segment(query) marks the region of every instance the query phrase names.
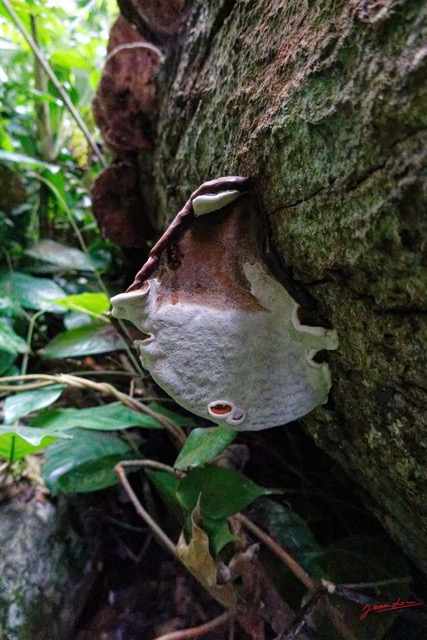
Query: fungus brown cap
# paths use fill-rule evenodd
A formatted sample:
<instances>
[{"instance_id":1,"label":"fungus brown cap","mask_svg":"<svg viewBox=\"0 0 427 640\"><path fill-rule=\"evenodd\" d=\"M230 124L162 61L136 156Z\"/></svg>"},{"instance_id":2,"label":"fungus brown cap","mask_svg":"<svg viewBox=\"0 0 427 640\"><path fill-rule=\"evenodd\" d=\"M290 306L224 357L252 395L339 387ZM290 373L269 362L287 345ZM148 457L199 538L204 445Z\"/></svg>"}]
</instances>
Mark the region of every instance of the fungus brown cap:
<instances>
[{"instance_id":1,"label":"fungus brown cap","mask_svg":"<svg viewBox=\"0 0 427 640\"><path fill-rule=\"evenodd\" d=\"M113 315L130 320L151 339L139 341L142 362L159 385L185 408L218 424L237 430L259 430L281 425L301 417L326 401L331 383L329 366L313 359L318 350L337 349L338 341L335 330L302 325L297 316L298 304L269 270L264 257L264 229L257 196L248 178L226 177L204 183L192 196L156 245L128 291L113 298Z\"/></svg>"}]
</instances>

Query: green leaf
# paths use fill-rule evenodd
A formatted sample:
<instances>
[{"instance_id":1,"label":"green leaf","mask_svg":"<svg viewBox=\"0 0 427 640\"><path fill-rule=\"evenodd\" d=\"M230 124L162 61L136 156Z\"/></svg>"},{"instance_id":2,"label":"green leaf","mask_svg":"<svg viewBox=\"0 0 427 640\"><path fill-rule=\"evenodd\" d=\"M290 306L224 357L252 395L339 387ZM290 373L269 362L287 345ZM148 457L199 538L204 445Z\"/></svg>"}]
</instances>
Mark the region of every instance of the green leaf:
<instances>
[{"instance_id":1,"label":"green leaf","mask_svg":"<svg viewBox=\"0 0 427 640\"><path fill-rule=\"evenodd\" d=\"M135 458L134 454L130 447L121 439L109 434L99 433L76 429L71 432L74 437L72 441L59 441L48 447L46 451L46 460L42 469L44 479L51 492L55 494L61 491L66 492L81 493L96 491L118 483L118 477L114 469L115 465L122 460Z\"/></svg>"},{"instance_id":2,"label":"green leaf","mask_svg":"<svg viewBox=\"0 0 427 640\"><path fill-rule=\"evenodd\" d=\"M229 525L227 519L216 519L205 517L203 517L203 526L208 534L211 550L217 556L225 546L231 542L239 540L239 537L231 534L229 529Z\"/></svg>"},{"instance_id":3,"label":"green leaf","mask_svg":"<svg viewBox=\"0 0 427 640\"><path fill-rule=\"evenodd\" d=\"M34 158L22 153L0 150L0 161L4 161L22 164L26 164L38 167L48 168L51 171L55 173L59 171L60 167L56 165L45 162L36 158Z\"/></svg>"},{"instance_id":4,"label":"green leaf","mask_svg":"<svg viewBox=\"0 0 427 640\"><path fill-rule=\"evenodd\" d=\"M38 310L48 310L57 313L65 313L64 307L54 304L54 300L65 297L65 292L53 280L45 278L37 278L23 273L17 272L11 273L3 271L0 275L0 296L7 296L11 297L23 307Z\"/></svg>"},{"instance_id":5,"label":"green leaf","mask_svg":"<svg viewBox=\"0 0 427 640\"><path fill-rule=\"evenodd\" d=\"M94 314L100 315L110 309L110 301L106 294L102 293L81 293L83 294L71 295L61 299L57 299L55 302L73 311L83 312L88 311Z\"/></svg>"},{"instance_id":6,"label":"green leaf","mask_svg":"<svg viewBox=\"0 0 427 640\"><path fill-rule=\"evenodd\" d=\"M197 424L197 420L192 417L193 416L182 415L168 409L163 405L158 402L152 402L147 404L148 407L154 411L168 418L174 422L177 426L184 427L195 427Z\"/></svg>"},{"instance_id":7,"label":"green leaf","mask_svg":"<svg viewBox=\"0 0 427 640\"><path fill-rule=\"evenodd\" d=\"M14 462L29 454L35 453L51 444L59 438L71 438L68 434L58 433L53 430L45 430L22 426L12 427L3 424L0 428L0 456Z\"/></svg>"},{"instance_id":8,"label":"green leaf","mask_svg":"<svg viewBox=\"0 0 427 640\"><path fill-rule=\"evenodd\" d=\"M53 385L34 390L17 393L6 398L4 406L4 420L6 424L11 424L20 418L34 411L48 406L57 400L67 385Z\"/></svg>"},{"instance_id":9,"label":"green leaf","mask_svg":"<svg viewBox=\"0 0 427 640\"><path fill-rule=\"evenodd\" d=\"M126 406L119 402L115 402L102 406L80 409L49 409L41 412L29 423L34 427L40 427L61 430L80 428L104 431L109 431L120 430L132 427L157 428L163 427L153 418L143 413L134 410Z\"/></svg>"},{"instance_id":10,"label":"green leaf","mask_svg":"<svg viewBox=\"0 0 427 640\"><path fill-rule=\"evenodd\" d=\"M200 497L200 505L202 517L218 519L226 518L245 509L248 505L261 496L277 493L277 490L268 489L257 485L247 477L232 470L212 465L191 470L181 482L178 489L177 496L184 508L190 511L194 509Z\"/></svg>"},{"instance_id":11,"label":"green leaf","mask_svg":"<svg viewBox=\"0 0 427 640\"><path fill-rule=\"evenodd\" d=\"M91 66L91 61L87 59L76 49L65 48L55 52L51 55L50 60L51 64L55 66L59 66L63 67L67 69L83 69L90 70Z\"/></svg>"},{"instance_id":12,"label":"green leaf","mask_svg":"<svg viewBox=\"0 0 427 640\"><path fill-rule=\"evenodd\" d=\"M45 262L53 263L54 265L63 269L72 270L94 271L94 267L90 258L82 251L78 249L69 247L53 240L41 240L26 250L26 254L32 257ZM62 295L57 297L63 298Z\"/></svg>"},{"instance_id":13,"label":"green leaf","mask_svg":"<svg viewBox=\"0 0 427 640\"><path fill-rule=\"evenodd\" d=\"M14 317L19 317L21 313L21 308L14 299L8 296L4 297L0 297L0 312L1 316Z\"/></svg>"},{"instance_id":14,"label":"green leaf","mask_svg":"<svg viewBox=\"0 0 427 640\"><path fill-rule=\"evenodd\" d=\"M259 501L253 508L255 520L275 538L283 548L287 550L310 575L313 579L318 580L323 576L323 566L321 560L325 550L318 544L306 522L297 514L288 507L266 498Z\"/></svg>"},{"instance_id":15,"label":"green leaf","mask_svg":"<svg viewBox=\"0 0 427 640\"><path fill-rule=\"evenodd\" d=\"M181 505L177 497L177 491L180 479L170 473L163 471L159 471L146 468L145 472L152 482L166 506L167 510L175 517L178 522L182 524L184 521L184 513Z\"/></svg>"},{"instance_id":16,"label":"green leaf","mask_svg":"<svg viewBox=\"0 0 427 640\"><path fill-rule=\"evenodd\" d=\"M237 436L237 432L219 427L212 428L196 428L190 434L174 465L177 470L185 470L200 466L211 461L225 449L230 444L234 441Z\"/></svg>"},{"instance_id":17,"label":"green leaf","mask_svg":"<svg viewBox=\"0 0 427 640\"><path fill-rule=\"evenodd\" d=\"M97 354L120 350L124 350L126 346L123 340L113 327L104 323L94 323L83 326L58 334L43 350L41 356L46 359L51 359L69 357L77 357Z\"/></svg>"},{"instance_id":18,"label":"green leaf","mask_svg":"<svg viewBox=\"0 0 427 640\"><path fill-rule=\"evenodd\" d=\"M16 358L16 354L4 351L5 350L0 350L0 377L19 374L19 372L14 365Z\"/></svg>"},{"instance_id":19,"label":"green leaf","mask_svg":"<svg viewBox=\"0 0 427 640\"><path fill-rule=\"evenodd\" d=\"M15 332L5 319L0 318L0 350L12 354L25 353L27 349L27 345L26 341L17 334Z\"/></svg>"}]
</instances>

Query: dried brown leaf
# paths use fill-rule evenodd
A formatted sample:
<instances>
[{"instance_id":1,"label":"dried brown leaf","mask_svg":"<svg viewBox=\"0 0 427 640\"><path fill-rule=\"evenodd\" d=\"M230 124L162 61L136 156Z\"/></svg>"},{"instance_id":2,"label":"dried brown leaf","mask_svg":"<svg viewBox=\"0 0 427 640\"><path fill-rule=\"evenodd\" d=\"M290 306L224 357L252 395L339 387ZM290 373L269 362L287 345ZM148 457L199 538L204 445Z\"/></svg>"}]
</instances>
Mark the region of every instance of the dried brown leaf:
<instances>
[{"instance_id":1,"label":"dried brown leaf","mask_svg":"<svg viewBox=\"0 0 427 640\"><path fill-rule=\"evenodd\" d=\"M230 584L218 584L218 573L216 563L209 550L209 540L208 536L203 529L196 524L193 511L192 524L192 532L189 544L186 543L183 533L177 545L177 553L180 559L187 568L209 593L213 597L225 607L231 610L235 610L237 603L237 595L234 586Z\"/></svg>"}]
</instances>

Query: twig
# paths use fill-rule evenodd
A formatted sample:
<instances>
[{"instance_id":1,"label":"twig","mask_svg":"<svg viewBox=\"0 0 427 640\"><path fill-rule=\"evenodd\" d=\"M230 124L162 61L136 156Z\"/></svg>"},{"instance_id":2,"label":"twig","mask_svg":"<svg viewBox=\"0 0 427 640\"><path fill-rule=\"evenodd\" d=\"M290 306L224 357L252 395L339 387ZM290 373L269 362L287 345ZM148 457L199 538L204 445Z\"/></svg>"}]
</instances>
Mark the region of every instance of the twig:
<instances>
[{"instance_id":1,"label":"twig","mask_svg":"<svg viewBox=\"0 0 427 640\"><path fill-rule=\"evenodd\" d=\"M337 585L337 588L342 588L355 590L362 589L374 588L407 582L411 582L412 578L409 576L399 578L395 578L374 582L361 583L347 584L343 584Z\"/></svg>"},{"instance_id":2,"label":"twig","mask_svg":"<svg viewBox=\"0 0 427 640\"><path fill-rule=\"evenodd\" d=\"M317 591L316 586L312 579L300 565L277 543L267 534L263 531L255 524L245 516L241 514L238 514L234 517L263 542L279 557L294 574L307 588L313 598L316 598ZM348 628L340 615L329 602L326 597L324 600L326 612L331 621L335 627L342 635L345 640L356 640L352 632ZM321 590L326 589L322 585ZM289 636L291 639L293 636Z\"/></svg>"},{"instance_id":3,"label":"twig","mask_svg":"<svg viewBox=\"0 0 427 640\"><path fill-rule=\"evenodd\" d=\"M37 44L20 19L9 0L2 0L2 3L20 32L29 45L35 56L52 82L74 119L82 131L95 154L104 168L108 165L92 135L64 89L49 64L45 59Z\"/></svg>"},{"instance_id":4,"label":"twig","mask_svg":"<svg viewBox=\"0 0 427 640\"><path fill-rule=\"evenodd\" d=\"M134 408L154 418L168 431L177 444L180 450L185 443L186 437L183 431L170 419L154 411L145 405L133 398L131 398L125 394L121 394L127 399L127 403L130 408Z\"/></svg>"},{"instance_id":5,"label":"twig","mask_svg":"<svg viewBox=\"0 0 427 640\"><path fill-rule=\"evenodd\" d=\"M324 600L325 608L325 612L335 627L341 634L344 640L357 640L356 636L353 633L348 627L344 621L343 616L340 612L336 610L327 597Z\"/></svg>"},{"instance_id":6,"label":"twig","mask_svg":"<svg viewBox=\"0 0 427 640\"><path fill-rule=\"evenodd\" d=\"M120 464L123 467L131 467L138 466L151 468L169 473L180 478L186 477L184 473L165 464L157 461L146 459L140 459L138 460L121 461Z\"/></svg>"},{"instance_id":7,"label":"twig","mask_svg":"<svg viewBox=\"0 0 427 640\"><path fill-rule=\"evenodd\" d=\"M238 514L233 517L239 521L242 525L250 531L273 551L284 563L301 582L305 585L309 592L314 593L316 589L314 582L304 569L270 536L262 530L254 523L245 516L241 514Z\"/></svg>"},{"instance_id":8,"label":"twig","mask_svg":"<svg viewBox=\"0 0 427 640\"><path fill-rule=\"evenodd\" d=\"M37 179L49 188L55 196L61 208L66 215L71 225L80 245L81 249L88 259L92 266L93 271L100 287L108 298L110 295L106 287L90 253L88 247L78 226L68 205L57 188L48 180L36 172L31 171L29 174Z\"/></svg>"},{"instance_id":9,"label":"twig","mask_svg":"<svg viewBox=\"0 0 427 640\"><path fill-rule=\"evenodd\" d=\"M31 350L31 343L35 325L35 323L38 317L47 311L44 309L39 311L32 315L29 324L28 328L26 341L27 345L27 349L23 355L21 367L21 374L25 375L27 371L28 363Z\"/></svg>"},{"instance_id":10,"label":"twig","mask_svg":"<svg viewBox=\"0 0 427 640\"><path fill-rule=\"evenodd\" d=\"M227 625L233 622L235 618L235 613L227 612L208 622L193 628L186 629L173 632L157 637L155 640L187 640L200 637L212 631Z\"/></svg>"},{"instance_id":11,"label":"twig","mask_svg":"<svg viewBox=\"0 0 427 640\"><path fill-rule=\"evenodd\" d=\"M43 183L47 185L49 189L53 192L59 204L66 215L72 227L82 250L85 254L92 266L93 271L100 287L107 297L110 297L108 290L90 253L88 247L68 205L56 187L52 183L36 172L30 172L28 173ZM124 342L126 350L135 368L135 371L142 373L142 369L136 357L132 352L132 348L129 344L129 340L124 339ZM114 326L117 332L117 326L121 326L122 331L118 333L123 337L123 335L126 331L121 320L118 320ZM103 314L108 322L107 314Z\"/></svg>"},{"instance_id":12,"label":"twig","mask_svg":"<svg viewBox=\"0 0 427 640\"><path fill-rule=\"evenodd\" d=\"M133 352L136 351L135 347L134 342L130 336L124 323L121 319L114 317L110 311L103 313L105 318L109 321L123 340L127 347L127 352L132 362L134 368L141 374L144 372L139 362L137 355Z\"/></svg>"},{"instance_id":13,"label":"twig","mask_svg":"<svg viewBox=\"0 0 427 640\"><path fill-rule=\"evenodd\" d=\"M53 375L45 374L27 374L25 375L7 376L0 379L4 383L12 383L21 382L27 380L36 380L41 381L36 384L28 385L0 384L0 391L15 392L19 392L31 389L39 388L53 384L62 383L72 387L81 388L90 388L96 391L113 396L128 407L146 414L153 418L168 431L179 449L181 448L186 439L185 435L177 425L170 419L154 411L142 403L128 396L109 383L101 383L67 374L57 374Z\"/></svg>"},{"instance_id":14,"label":"twig","mask_svg":"<svg viewBox=\"0 0 427 640\"><path fill-rule=\"evenodd\" d=\"M124 468L120 462L115 466L115 470L119 477L121 483L140 517L145 521L153 533L175 558L177 558L176 546L172 541L144 508L132 488L126 476Z\"/></svg>"},{"instance_id":15,"label":"twig","mask_svg":"<svg viewBox=\"0 0 427 640\"><path fill-rule=\"evenodd\" d=\"M106 516L106 521L116 525L121 528L127 530L134 532L141 533L146 533L148 529L132 525L128 523L124 522L123 522L111 516Z\"/></svg>"},{"instance_id":16,"label":"twig","mask_svg":"<svg viewBox=\"0 0 427 640\"><path fill-rule=\"evenodd\" d=\"M307 625L310 617L321 600L325 595L321 590L317 590L313 596L300 610L294 619L289 628L279 635L279 637L275 640L295 640Z\"/></svg>"},{"instance_id":17,"label":"twig","mask_svg":"<svg viewBox=\"0 0 427 640\"><path fill-rule=\"evenodd\" d=\"M147 42L134 42L132 43L127 43L120 45L116 47L110 52L106 58L105 63L106 64L118 53L124 50L139 49L144 49L149 50L155 53L158 57L160 63L163 63L165 61L165 57L161 50L157 47L151 43Z\"/></svg>"},{"instance_id":18,"label":"twig","mask_svg":"<svg viewBox=\"0 0 427 640\"><path fill-rule=\"evenodd\" d=\"M71 371L70 374L77 377L82 376L80 377L91 376L104 376L108 377L113 376L121 376L126 377L139 378L139 374L134 372L126 371L121 371L99 370L82 370L78 371ZM148 401L145 397L143 401ZM152 398L148 398L149 401ZM157 398L153 398L154 399L158 400Z\"/></svg>"}]
</instances>

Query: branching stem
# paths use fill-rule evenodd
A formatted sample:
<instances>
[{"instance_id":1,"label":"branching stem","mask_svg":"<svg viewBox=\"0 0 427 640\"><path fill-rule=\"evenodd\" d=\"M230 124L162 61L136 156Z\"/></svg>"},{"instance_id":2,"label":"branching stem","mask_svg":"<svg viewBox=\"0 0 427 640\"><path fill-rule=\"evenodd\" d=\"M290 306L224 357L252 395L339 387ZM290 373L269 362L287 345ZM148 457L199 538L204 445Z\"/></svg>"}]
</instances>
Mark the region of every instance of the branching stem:
<instances>
[{"instance_id":1,"label":"branching stem","mask_svg":"<svg viewBox=\"0 0 427 640\"><path fill-rule=\"evenodd\" d=\"M173 632L157 637L155 640L184 640L201 637L215 630L230 624L234 621L235 615L230 612L226 612L218 617L208 622L193 628L186 629Z\"/></svg>"},{"instance_id":2,"label":"branching stem","mask_svg":"<svg viewBox=\"0 0 427 640\"><path fill-rule=\"evenodd\" d=\"M143 519L160 542L166 547L173 557L177 558L176 546L172 541L144 508L132 488L126 476L122 462L116 465L115 469L124 488L138 514Z\"/></svg>"}]
</instances>

